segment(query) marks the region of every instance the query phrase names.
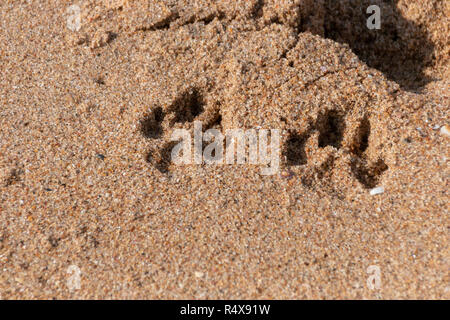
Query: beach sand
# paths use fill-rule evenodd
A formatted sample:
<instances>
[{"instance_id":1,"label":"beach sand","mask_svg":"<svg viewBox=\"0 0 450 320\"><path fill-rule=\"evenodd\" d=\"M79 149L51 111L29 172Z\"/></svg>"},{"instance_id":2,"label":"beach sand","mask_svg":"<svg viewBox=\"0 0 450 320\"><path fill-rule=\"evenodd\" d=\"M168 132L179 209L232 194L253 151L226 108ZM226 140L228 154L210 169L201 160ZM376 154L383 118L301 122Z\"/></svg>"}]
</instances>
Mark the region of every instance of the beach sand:
<instances>
[{"instance_id":1,"label":"beach sand","mask_svg":"<svg viewBox=\"0 0 450 320\"><path fill-rule=\"evenodd\" d=\"M1 1L0 7L0 298L10 299L449 299L449 135L449 2L437 0L362 1L357 4L348 0L220 0L158 0L20 1ZM279 129L281 133L281 169L276 175L262 175L259 165L177 165L169 161L173 129L192 130L194 121L200 121L206 129ZM372 3L381 6L382 29L367 30L365 9ZM67 11L70 5L79 5L81 28L71 28L74 11Z\"/></svg>"}]
</instances>

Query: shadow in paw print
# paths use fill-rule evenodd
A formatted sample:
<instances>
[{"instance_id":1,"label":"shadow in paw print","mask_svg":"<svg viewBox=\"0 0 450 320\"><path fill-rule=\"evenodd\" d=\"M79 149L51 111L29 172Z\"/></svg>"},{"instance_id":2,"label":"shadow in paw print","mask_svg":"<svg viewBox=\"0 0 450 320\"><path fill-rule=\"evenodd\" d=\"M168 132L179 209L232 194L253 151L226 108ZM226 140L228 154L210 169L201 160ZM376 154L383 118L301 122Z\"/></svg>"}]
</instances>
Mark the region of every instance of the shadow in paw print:
<instances>
[{"instance_id":1,"label":"shadow in paw print","mask_svg":"<svg viewBox=\"0 0 450 320\"><path fill-rule=\"evenodd\" d=\"M162 173L167 173L169 172L169 168L171 164L171 154L172 150L178 142L176 141L170 141L172 142L165 143L159 151L154 152L150 152L148 153L146 158L147 162L151 163L156 169Z\"/></svg>"},{"instance_id":2,"label":"shadow in paw print","mask_svg":"<svg viewBox=\"0 0 450 320\"><path fill-rule=\"evenodd\" d=\"M334 110L330 110L323 114L318 117L317 121L317 125L319 132L319 148L323 148L327 146L331 146L339 149L342 141L345 128L345 123L343 115L338 112Z\"/></svg>"},{"instance_id":3,"label":"shadow in paw print","mask_svg":"<svg viewBox=\"0 0 450 320\"><path fill-rule=\"evenodd\" d=\"M284 150L284 156L286 160L288 166L292 166L303 165L307 163L307 158L305 150L305 144L308 138L308 134L303 134L301 135L296 132L291 132L286 142L286 146Z\"/></svg>"},{"instance_id":4,"label":"shadow in paw print","mask_svg":"<svg viewBox=\"0 0 450 320\"><path fill-rule=\"evenodd\" d=\"M161 107L158 107L153 110L151 114L147 116L141 121L140 126L141 132L146 138L150 138L155 139L161 137L163 133L162 123L164 119L164 113Z\"/></svg>"},{"instance_id":5,"label":"shadow in paw print","mask_svg":"<svg viewBox=\"0 0 450 320\"><path fill-rule=\"evenodd\" d=\"M285 157L288 166L294 166L307 164L307 156L305 150L305 145L314 130L319 132L318 144L317 148L323 148L331 146L339 150L344 136L345 126L344 115L336 110L329 110L321 114L320 114L315 122L307 132L300 134L294 131L290 132L284 150L283 154Z\"/></svg>"},{"instance_id":6,"label":"shadow in paw print","mask_svg":"<svg viewBox=\"0 0 450 320\"><path fill-rule=\"evenodd\" d=\"M405 89L411 91L418 91L431 80L424 75L424 69L432 63L434 47L428 36L426 28L404 18L397 7L398 0L363 0L359 1L349 0L324 0L325 6L324 29L325 37L341 43L345 43L368 65L381 71L391 80L395 81ZM365 12L370 5L378 5L381 10L381 30L371 30L367 28L367 20L370 15Z\"/></svg>"},{"instance_id":7,"label":"shadow in paw print","mask_svg":"<svg viewBox=\"0 0 450 320\"><path fill-rule=\"evenodd\" d=\"M194 88L187 91L178 98L172 105L170 109L175 115L173 122L176 123L181 123L192 122L199 115L204 111L204 104L203 97L200 93L198 89Z\"/></svg>"},{"instance_id":8,"label":"shadow in paw print","mask_svg":"<svg viewBox=\"0 0 450 320\"><path fill-rule=\"evenodd\" d=\"M261 18L263 15L264 4L264 0L257 0L251 11L251 15L254 19Z\"/></svg>"},{"instance_id":9,"label":"shadow in paw print","mask_svg":"<svg viewBox=\"0 0 450 320\"><path fill-rule=\"evenodd\" d=\"M367 116L365 116L360 123L353 142L352 146L350 146L350 153L354 156L351 163L351 170L356 179L366 188L371 188L376 187L383 173L388 170L388 167L382 158L378 159L377 162L371 164L367 162L367 156L365 152L369 146L369 139L371 132L371 125Z\"/></svg>"},{"instance_id":10,"label":"shadow in paw print","mask_svg":"<svg viewBox=\"0 0 450 320\"><path fill-rule=\"evenodd\" d=\"M353 173L359 182L366 188L372 188L376 187L382 174L389 168L381 158L375 163L371 165L367 165L364 160L359 158L355 158L351 165L351 169Z\"/></svg>"}]
</instances>

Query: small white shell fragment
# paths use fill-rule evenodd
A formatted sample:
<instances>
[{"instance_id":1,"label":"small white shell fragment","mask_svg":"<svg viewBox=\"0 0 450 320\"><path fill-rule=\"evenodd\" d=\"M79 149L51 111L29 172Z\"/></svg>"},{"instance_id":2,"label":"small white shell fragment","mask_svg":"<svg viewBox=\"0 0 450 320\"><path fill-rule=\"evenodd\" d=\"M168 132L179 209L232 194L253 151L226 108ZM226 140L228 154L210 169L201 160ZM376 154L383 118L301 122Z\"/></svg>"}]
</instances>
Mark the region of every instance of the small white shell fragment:
<instances>
[{"instance_id":1,"label":"small white shell fragment","mask_svg":"<svg viewBox=\"0 0 450 320\"><path fill-rule=\"evenodd\" d=\"M441 135L443 135L449 137L450 137L450 130L448 126L446 125L445 125L441 127L440 131Z\"/></svg>"},{"instance_id":2,"label":"small white shell fragment","mask_svg":"<svg viewBox=\"0 0 450 320\"><path fill-rule=\"evenodd\" d=\"M377 187L370 190L370 195L376 195L384 193L385 189L384 191L384 187L380 186L381 187Z\"/></svg>"},{"instance_id":3,"label":"small white shell fragment","mask_svg":"<svg viewBox=\"0 0 450 320\"><path fill-rule=\"evenodd\" d=\"M199 271L195 272L195 277L197 278L201 278L205 275L204 274L203 272L197 272Z\"/></svg>"}]
</instances>

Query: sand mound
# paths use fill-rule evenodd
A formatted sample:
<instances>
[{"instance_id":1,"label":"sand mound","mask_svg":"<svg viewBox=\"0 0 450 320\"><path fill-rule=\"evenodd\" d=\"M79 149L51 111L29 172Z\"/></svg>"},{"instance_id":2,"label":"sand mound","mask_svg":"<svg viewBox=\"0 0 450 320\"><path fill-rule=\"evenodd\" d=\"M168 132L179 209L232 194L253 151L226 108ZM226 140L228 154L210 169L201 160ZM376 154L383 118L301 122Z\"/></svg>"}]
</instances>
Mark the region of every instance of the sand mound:
<instances>
[{"instance_id":1,"label":"sand mound","mask_svg":"<svg viewBox=\"0 0 450 320\"><path fill-rule=\"evenodd\" d=\"M387 78L396 81L405 89L416 90L437 77L442 78L448 64L449 51L448 38L448 26L449 6L447 2L438 0L423 2L402 0L387 2L381 0L371 1L367 0L356 2L349 0L345 1L323 0L316 1L304 0L262 1L258 0L244 1L115 1L89 1L85 6L86 20L95 22L85 28L96 30L99 26L106 25L117 32L174 29L184 25L198 23L210 24L215 18L226 24L237 20L240 24L240 29L261 29L271 24L281 24L291 28L297 32L309 32L348 45L366 64L383 72ZM371 5L378 5L383 15L383 28L379 30L368 30L366 26L368 15L365 11Z\"/></svg>"},{"instance_id":2,"label":"sand mound","mask_svg":"<svg viewBox=\"0 0 450 320\"><path fill-rule=\"evenodd\" d=\"M192 129L192 123L197 120L202 122L204 129L218 124L222 130L237 128L274 128L283 130L283 163L286 167L309 164L302 179L311 185L311 175L323 177L336 186L342 179L341 172L353 172L340 188L360 186L367 188L375 187L380 175L390 167L385 159L392 151L385 148L393 143L388 140L385 120L394 108L399 87L387 81L383 75L367 68L366 64L379 69L386 76L409 88L425 83L424 69L428 66L443 64L444 47L437 48L434 57L440 57L439 63L432 59L434 46L427 36L426 25L436 23L429 18L416 17L423 27L401 15L403 11L414 12L413 4L376 2L383 9L383 30L368 30L366 26L367 16L364 11L373 2L367 1L358 4L348 1L222 1L211 3L207 1L106 1L94 9L95 22L87 26L86 30L102 28L105 22L115 27L107 32L114 34L141 32L145 37L140 45L151 57L151 61L144 58L140 61L150 73L140 73L140 79L149 78L158 83L161 91L156 91L152 111L142 119L144 135L158 139L146 159L167 174L170 164L166 159L174 144L169 141L174 128ZM444 3L426 6L431 17L436 20L441 18ZM111 14L117 20L111 24ZM323 39L328 38L348 46ZM441 39L434 39L436 43L442 43ZM333 170L338 176L333 180ZM189 114L188 119L179 120Z\"/></svg>"}]
</instances>

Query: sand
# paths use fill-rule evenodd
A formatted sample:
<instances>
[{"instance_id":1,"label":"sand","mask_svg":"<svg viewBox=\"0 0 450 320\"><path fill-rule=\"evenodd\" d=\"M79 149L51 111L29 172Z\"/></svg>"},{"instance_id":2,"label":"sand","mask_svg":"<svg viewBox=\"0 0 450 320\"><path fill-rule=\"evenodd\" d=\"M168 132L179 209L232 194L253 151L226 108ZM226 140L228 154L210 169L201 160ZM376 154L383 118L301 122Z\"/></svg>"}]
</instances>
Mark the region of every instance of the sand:
<instances>
[{"instance_id":1,"label":"sand","mask_svg":"<svg viewBox=\"0 0 450 320\"><path fill-rule=\"evenodd\" d=\"M449 179L449 55L449 2L437 0L361 1L357 4L348 0L255 0L79 1L4 1L0 5L0 276L0 297L4 299L415 299L450 299L448 193ZM281 130L281 170L274 176L262 176L259 165L174 165L168 158L174 128L192 130L194 121L217 130L263 128ZM383 13L381 30L367 30L364 11L369 4L379 4ZM78 3L81 14L81 29L73 31L67 26L67 7ZM79 286L71 285L78 274Z\"/></svg>"}]
</instances>

